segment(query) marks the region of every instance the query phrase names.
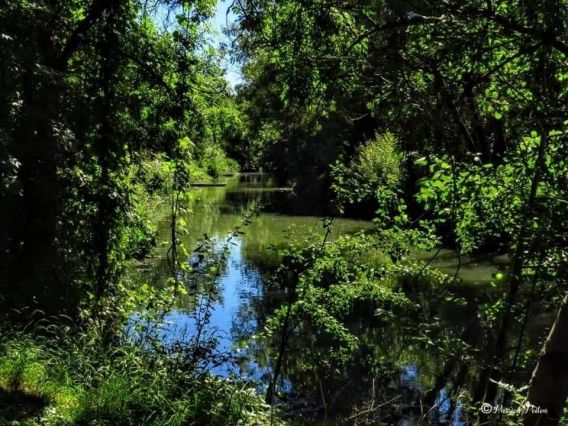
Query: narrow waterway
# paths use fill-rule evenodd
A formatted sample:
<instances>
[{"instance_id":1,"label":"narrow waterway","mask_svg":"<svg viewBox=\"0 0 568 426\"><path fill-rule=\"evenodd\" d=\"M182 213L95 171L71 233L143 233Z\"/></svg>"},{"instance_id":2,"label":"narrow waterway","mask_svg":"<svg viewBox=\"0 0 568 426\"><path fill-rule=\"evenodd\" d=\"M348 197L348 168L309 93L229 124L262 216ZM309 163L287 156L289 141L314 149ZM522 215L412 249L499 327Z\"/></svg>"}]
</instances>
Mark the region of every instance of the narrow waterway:
<instances>
[{"instance_id":1,"label":"narrow waterway","mask_svg":"<svg viewBox=\"0 0 568 426\"><path fill-rule=\"evenodd\" d=\"M242 174L226 179L227 186L194 188L187 214L183 214L183 222L188 232L180 237L189 251L187 262L195 267L199 262L199 254L192 250L207 243L211 253L226 254L220 269L207 284L196 280L176 308L166 315L160 331L161 338L166 342L182 341L202 344L217 357L208 368L215 374L247 380L255 383L260 392L264 391L271 376L275 353L271 343L255 337L263 330L267 318L286 298L285 292L270 285L268 272L275 262L274 248L292 241L324 233L323 221L319 217L294 215L294 200L289 189L275 187L270 176L262 174ZM441 360L448 356L429 344L417 344L417 332L427 334L428 330L417 330L393 317L387 326L377 326L375 318L353 318L349 327L362 343L358 361L348 366L340 377L319 377L304 357L312 349L313 339L308 335L295 335L291 338L278 394L294 411L299 419L312 419L333 424L335 413L347 413L352 406L363 401L378 382L401 395L409 406L434 385L443 368ZM490 289L492 275L506 259L458 259L452 251L441 250L430 264L453 276L459 263L458 275L461 279L461 294L467 298L479 298ZM132 274L136 280L160 287L166 286L172 274L166 259L170 230L169 221L166 213L159 227L160 247L155 256L137 267ZM437 306L441 330L447 328L448 336L465 325L470 307L456 308L455 304ZM372 223L358 220L334 219L331 239L341 235L372 231ZM448 389L442 386L436 398L438 420L448 422L453 415L455 425L459 425L459 407L452 406L445 398ZM399 424L414 424L419 417L410 409L397 413ZM434 253L413 253L414 259L429 260ZM364 359L374 359L372 366L360 361Z\"/></svg>"}]
</instances>

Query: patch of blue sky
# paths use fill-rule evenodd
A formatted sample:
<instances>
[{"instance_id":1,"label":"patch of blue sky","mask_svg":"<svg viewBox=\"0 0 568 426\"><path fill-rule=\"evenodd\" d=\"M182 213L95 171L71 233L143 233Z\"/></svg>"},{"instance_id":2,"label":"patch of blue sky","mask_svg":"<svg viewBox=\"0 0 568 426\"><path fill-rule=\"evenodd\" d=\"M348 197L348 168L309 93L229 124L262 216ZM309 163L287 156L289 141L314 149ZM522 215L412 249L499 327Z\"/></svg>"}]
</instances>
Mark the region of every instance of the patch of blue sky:
<instances>
[{"instance_id":1,"label":"patch of blue sky","mask_svg":"<svg viewBox=\"0 0 568 426\"><path fill-rule=\"evenodd\" d=\"M218 0L216 5L214 14L208 23L209 28L204 35L206 40L206 46L203 46L204 49L211 48L217 49L224 52L221 58L220 64L225 70L225 77L231 87L234 88L243 81L240 65L231 59L230 52L231 40L229 36L225 33L225 29L235 22L237 16L229 9L233 0ZM166 30L175 24L175 12L160 6L152 11L153 19L159 29Z\"/></svg>"},{"instance_id":2,"label":"patch of blue sky","mask_svg":"<svg viewBox=\"0 0 568 426\"><path fill-rule=\"evenodd\" d=\"M212 42L215 47L224 46L230 47L231 43L230 37L226 35L224 30L236 21L236 15L229 9L233 0L218 0L215 14L211 20L212 28L213 26L212 38ZM239 64L231 61L230 53L228 51L223 58L222 65L226 70L226 79L233 88L242 82L242 75Z\"/></svg>"}]
</instances>

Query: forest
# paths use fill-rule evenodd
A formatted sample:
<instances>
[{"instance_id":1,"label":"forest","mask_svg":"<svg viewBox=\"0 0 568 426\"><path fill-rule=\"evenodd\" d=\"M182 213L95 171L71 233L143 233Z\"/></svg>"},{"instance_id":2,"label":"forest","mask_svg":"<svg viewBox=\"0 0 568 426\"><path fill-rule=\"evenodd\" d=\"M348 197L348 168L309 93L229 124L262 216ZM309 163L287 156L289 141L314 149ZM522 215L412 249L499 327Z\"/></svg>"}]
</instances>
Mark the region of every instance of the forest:
<instances>
[{"instance_id":1,"label":"forest","mask_svg":"<svg viewBox=\"0 0 568 426\"><path fill-rule=\"evenodd\" d=\"M0 425L452 425L567 425L568 413L568 0L5 0L0 2Z\"/></svg>"}]
</instances>

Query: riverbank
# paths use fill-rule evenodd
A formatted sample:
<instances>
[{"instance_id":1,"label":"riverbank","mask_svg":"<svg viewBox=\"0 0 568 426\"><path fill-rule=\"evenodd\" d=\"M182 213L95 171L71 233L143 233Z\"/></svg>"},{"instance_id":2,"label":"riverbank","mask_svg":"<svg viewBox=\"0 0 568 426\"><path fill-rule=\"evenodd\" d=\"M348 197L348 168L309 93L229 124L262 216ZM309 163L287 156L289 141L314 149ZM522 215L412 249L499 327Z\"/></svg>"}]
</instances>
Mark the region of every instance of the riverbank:
<instances>
[{"instance_id":1,"label":"riverbank","mask_svg":"<svg viewBox=\"0 0 568 426\"><path fill-rule=\"evenodd\" d=\"M198 424L223 426L229 424L284 424L246 382L231 381L210 375L197 369L187 346L170 347L166 350L151 339L134 343L125 336L116 338L111 345L92 329L68 335L68 326L57 328L53 326L39 335L2 329L0 340L0 418L8 424L31 425L69 425L106 423L116 425L175 425Z\"/></svg>"},{"instance_id":2,"label":"riverbank","mask_svg":"<svg viewBox=\"0 0 568 426\"><path fill-rule=\"evenodd\" d=\"M175 296L167 255L171 226L167 205L154 201L150 218L156 229L157 246L151 257L130 264L123 283L125 294L120 298L124 317L109 343L93 323L83 332L55 332L55 340L38 333L34 335L6 332L0 346L0 385L6 405L5 418L28 416L30 424L49 413L42 424L56 424L54 419L63 419L63 424L88 423L102 417L119 425L124 417L140 423L164 424L167 414L176 425L192 420L198 424L227 424L225 416L243 424L268 424L272 410L263 402L274 379L274 404L284 417L307 423L329 424L363 418L369 400L397 400L372 415L399 421L416 419L423 415L418 401L427 400L433 403L466 378L447 376L448 383L439 381L445 375L447 354L474 359L476 353L452 345L465 328L482 326L470 322L478 304L491 299L493 276L499 262L455 257L451 251L417 252L396 264L379 249L371 222L341 219L323 220L316 217L285 214L295 199L274 185L268 174L243 174L227 178L227 186L194 188L179 221L188 232L180 232L178 244L188 250ZM439 420L452 414L440 406L430 414ZM284 361L275 380L275 366L282 351ZM291 291L303 294L299 301L289 304ZM286 309L290 306L293 326L285 325ZM285 348L280 348L283 332L288 336ZM466 399L459 401L460 410L468 409ZM16 399L25 412L13 411ZM475 336L466 337L470 345L476 344Z\"/></svg>"},{"instance_id":3,"label":"riverbank","mask_svg":"<svg viewBox=\"0 0 568 426\"><path fill-rule=\"evenodd\" d=\"M298 327L289 337L286 358L278 384L278 404L287 407L288 414L307 422L328 416L332 425L338 418L350 416L353 404L363 405L369 396L370 383L387 387L389 382L399 383L386 394L403 392L402 387L412 387L415 396L426 393L441 372L445 350L427 344L465 327L474 309L473 300L488 300L495 290L490 284L499 265L488 258L459 258L452 251L413 252L391 272L392 260L382 253L373 235L375 227L371 222L335 218L330 222L329 251L320 262L323 269L349 261L345 267L353 286L343 273L336 276L330 269L321 281L331 286L328 298L336 306L355 306L348 315L339 315L337 323L358 342L358 348L351 351L335 373L321 371L315 375L308 371L317 359L330 359L322 350L327 350L329 342L319 340L320 326ZM226 361L210 370L220 377L236 376L252 382L261 396L266 393L278 356L279 332L272 336L264 334L279 308L286 308L291 283L280 283L274 278L285 259L304 252L306 246L321 243L328 229L325 220L312 216L298 216L288 213L294 206L295 199L275 186L269 174L243 174L227 180L227 186L194 189L188 210L192 213L180 216L188 233L180 236L180 243L191 250L204 244L224 259L212 279L213 285L196 284L197 276L191 274L185 283L189 292L180 298L161 322L161 337L165 342L193 341L202 307L207 307L207 325L200 333L214 338L214 351L229 355ZM149 283L155 288L167 288L170 271L167 267L164 245L154 257L131 271L132 282ZM422 306L427 316L412 314L406 319L394 312L391 304L381 305L379 295L386 300L409 297ZM431 275L427 264L444 272L450 282L457 271L457 282L449 286L433 285L443 274ZM158 227L159 241L168 239L170 223L166 218ZM307 298L321 309L332 312L322 299ZM197 256L188 255L188 264L200 270ZM361 277L363 273L366 281L359 287L354 285ZM407 369L414 372L412 379L405 378ZM343 389L344 394L336 395L336 389ZM316 257L317 250L304 259ZM310 274L307 264L302 274ZM374 296L375 304L367 304ZM366 233L370 238L360 237Z\"/></svg>"}]
</instances>

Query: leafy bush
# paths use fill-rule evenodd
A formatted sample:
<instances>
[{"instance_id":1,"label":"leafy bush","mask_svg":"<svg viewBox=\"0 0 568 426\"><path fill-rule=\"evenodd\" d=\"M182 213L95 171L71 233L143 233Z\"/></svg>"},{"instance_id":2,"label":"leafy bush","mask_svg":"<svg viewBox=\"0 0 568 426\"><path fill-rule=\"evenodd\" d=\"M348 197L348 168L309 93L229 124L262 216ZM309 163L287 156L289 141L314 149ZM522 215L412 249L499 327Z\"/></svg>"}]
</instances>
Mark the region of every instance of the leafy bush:
<instances>
[{"instance_id":1,"label":"leafy bush","mask_svg":"<svg viewBox=\"0 0 568 426\"><path fill-rule=\"evenodd\" d=\"M276 281L285 286L291 286L296 295L296 299L290 307L290 322L295 330L303 336L312 335L315 344L302 355L308 366L313 365L310 360L317 362L323 374L331 374L346 365L359 347L358 338L347 328L350 320L361 315L376 316L379 311L385 310L399 314L411 313L415 311L415 304L409 300L389 274L392 268L390 259L379 252L374 238L366 235L356 236L343 236L332 242L313 241L303 246L293 245L286 249L282 259L282 264L275 276ZM267 334L272 337L278 337L288 315L288 306L284 306L277 310L267 323ZM321 361L325 360L325 369Z\"/></svg>"},{"instance_id":2,"label":"leafy bush","mask_svg":"<svg viewBox=\"0 0 568 426\"><path fill-rule=\"evenodd\" d=\"M452 226L463 253L471 253L486 249L506 252L518 231L530 188L533 171L536 163L540 138L534 131L531 136L524 138L514 151L509 152L500 164L482 163L479 156L473 154L465 161L453 162L449 156L433 156L416 160L417 165L428 169L429 176L421 180L417 200L430 214L431 223L440 228ZM547 164L559 164L558 170L553 170L541 184L536 194L538 203L546 202L551 211L557 211L553 207L562 196L555 187L561 174L561 164L555 156L557 147L551 144L550 151L544 159ZM535 230L543 225L533 220L530 225Z\"/></svg>"},{"instance_id":3,"label":"leafy bush","mask_svg":"<svg viewBox=\"0 0 568 426\"><path fill-rule=\"evenodd\" d=\"M223 173L232 173L238 171L238 165L236 161L227 157L223 149L218 146L207 146L205 149L202 157L199 162L200 167L210 176L214 178L220 177Z\"/></svg>"},{"instance_id":4,"label":"leafy bush","mask_svg":"<svg viewBox=\"0 0 568 426\"><path fill-rule=\"evenodd\" d=\"M348 205L365 202L377 204L377 198L385 188L391 192L398 187L403 178L402 166L403 156L398 149L398 143L394 135L390 133L376 135L373 139L361 146L356 153L352 162L338 161L331 169L332 181L332 190L335 194L342 210Z\"/></svg>"}]
</instances>

